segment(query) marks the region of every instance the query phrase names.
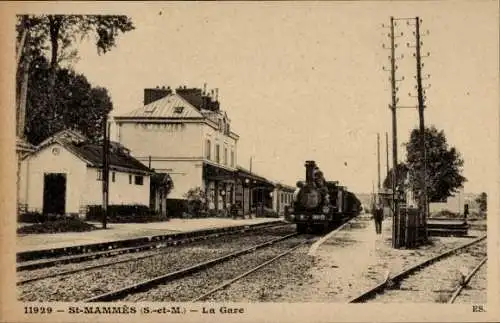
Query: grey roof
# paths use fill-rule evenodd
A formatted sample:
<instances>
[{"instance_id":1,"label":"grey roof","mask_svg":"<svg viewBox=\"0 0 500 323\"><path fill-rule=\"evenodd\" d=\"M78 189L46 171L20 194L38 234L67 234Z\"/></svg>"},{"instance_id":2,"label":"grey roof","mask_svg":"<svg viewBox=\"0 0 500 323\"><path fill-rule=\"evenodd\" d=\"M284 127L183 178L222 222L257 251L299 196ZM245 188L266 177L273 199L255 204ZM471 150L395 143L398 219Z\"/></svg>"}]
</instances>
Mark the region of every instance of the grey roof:
<instances>
[{"instance_id":1,"label":"grey roof","mask_svg":"<svg viewBox=\"0 0 500 323\"><path fill-rule=\"evenodd\" d=\"M171 94L161 99L157 100L139 108L125 114L115 116L116 119L125 118L176 118L180 119L193 118L204 118L204 116L192 105L178 94Z\"/></svg>"},{"instance_id":2,"label":"grey roof","mask_svg":"<svg viewBox=\"0 0 500 323\"><path fill-rule=\"evenodd\" d=\"M66 129L55 134L44 141L35 148L39 151L45 147L50 145L53 143L57 143L63 146L77 156L87 162L89 166L96 167L102 167L103 157L103 150L102 143L92 143L86 137L76 130ZM110 142L109 159L109 165L111 169L116 168L123 168L133 171L137 171L145 173L153 173L153 171L129 154L129 151L119 143Z\"/></svg>"}]
</instances>

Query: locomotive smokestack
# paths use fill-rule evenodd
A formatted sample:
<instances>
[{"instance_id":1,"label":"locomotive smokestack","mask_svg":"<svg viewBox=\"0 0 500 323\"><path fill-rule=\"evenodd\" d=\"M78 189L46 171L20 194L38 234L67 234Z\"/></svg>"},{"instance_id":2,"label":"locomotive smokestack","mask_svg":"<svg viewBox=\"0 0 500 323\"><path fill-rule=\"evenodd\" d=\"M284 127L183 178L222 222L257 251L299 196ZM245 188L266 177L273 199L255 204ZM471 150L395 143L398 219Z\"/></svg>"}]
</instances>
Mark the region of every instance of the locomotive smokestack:
<instances>
[{"instance_id":1,"label":"locomotive smokestack","mask_svg":"<svg viewBox=\"0 0 500 323\"><path fill-rule=\"evenodd\" d=\"M312 184L314 180L313 173L314 175L314 170L316 166L315 161L306 161L305 165L306 169L306 183L308 184Z\"/></svg>"}]
</instances>

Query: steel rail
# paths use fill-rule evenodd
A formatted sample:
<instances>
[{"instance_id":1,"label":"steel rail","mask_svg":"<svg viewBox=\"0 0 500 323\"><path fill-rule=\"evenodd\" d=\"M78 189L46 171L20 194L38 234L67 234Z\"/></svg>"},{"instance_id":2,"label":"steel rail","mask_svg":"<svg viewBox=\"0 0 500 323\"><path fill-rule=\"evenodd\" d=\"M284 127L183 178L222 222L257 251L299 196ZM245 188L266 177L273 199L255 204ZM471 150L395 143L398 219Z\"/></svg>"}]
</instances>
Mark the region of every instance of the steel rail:
<instances>
[{"instance_id":1,"label":"steel rail","mask_svg":"<svg viewBox=\"0 0 500 323\"><path fill-rule=\"evenodd\" d=\"M217 286L211 290L200 296L191 300L190 302L194 302L202 300L220 290L247 276L263 267L264 267L272 263L302 246L310 241L311 239L304 241L299 243L293 247L284 252L265 262L230 280L223 283Z\"/></svg>"},{"instance_id":2,"label":"steel rail","mask_svg":"<svg viewBox=\"0 0 500 323\"><path fill-rule=\"evenodd\" d=\"M250 229L269 226L274 224L279 225L285 223L282 221L272 221L268 222L225 227L207 228L184 232L171 232L159 235L136 237L122 239L109 241L103 241L95 243L62 247L57 247L46 249L22 251L16 253L17 263L23 262L27 263L29 261L36 262L42 259L53 259L70 255L82 255L90 252L107 251L115 250L119 248L136 247L137 245L146 244L153 242L160 242L194 237L209 234L219 233L222 234L229 232L240 230Z\"/></svg>"},{"instance_id":3,"label":"steel rail","mask_svg":"<svg viewBox=\"0 0 500 323\"><path fill-rule=\"evenodd\" d=\"M422 268L426 267L435 262L451 255L456 252L466 248L482 241L488 237L485 235L481 237L470 242L452 249L444 252L436 256L432 257L417 264L408 268L404 269L400 272L391 278L369 289L358 296L348 301L348 303L361 303L366 301L374 297L379 293L383 291L387 286L389 282L398 282L402 280L414 272Z\"/></svg>"},{"instance_id":4,"label":"steel rail","mask_svg":"<svg viewBox=\"0 0 500 323\"><path fill-rule=\"evenodd\" d=\"M134 293L149 289L150 287L154 286L183 277L201 270L215 265L236 257L249 253L256 250L290 238L298 235L298 233L293 233L248 248L223 256L197 264L192 266L159 276L113 291L82 300L82 302L100 302L116 300L128 295Z\"/></svg>"},{"instance_id":5,"label":"steel rail","mask_svg":"<svg viewBox=\"0 0 500 323\"><path fill-rule=\"evenodd\" d=\"M48 259L21 262L16 265L16 271L21 271L30 270L70 263L82 262L88 260L96 259L104 257L109 257L129 253L139 252L150 249L150 250L172 246L180 244L215 238L222 236L231 235L244 232L248 232L280 226L285 226L289 224L278 224L274 223L268 226L259 226L244 228L240 228L223 232L215 232L181 239L169 238L163 241L157 241L144 244L137 246L127 247L94 252L89 252L77 255L71 255Z\"/></svg>"},{"instance_id":6,"label":"steel rail","mask_svg":"<svg viewBox=\"0 0 500 323\"><path fill-rule=\"evenodd\" d=\"M486 263L488 257L484 257L481 261L469 274L464 280L458 287L448 302L450 304L454 303L454 302L464 288L465 288L472 278L481 267Z\"/></svg>"},{"instance_id":7,"label":"steel rail","mask_svg":"<svg viewBox=\"0 0 500 323\"><path fill-rule=\"evenodd\" d=\"M72 274L79 272L91 270L119 264L129 262L135 261L148 258L153 257L167 253L172 250L165 250L163 251L159 251L151 254L140 256L130 258L117 261L114 261L107 263L95 265L63 271L42 276L20 280L16 282L17 286L32 282L55 277ZM170 245L181 244L187 242L191 242L201 240L205 240L211 238L215 238L221 236L226 236L230 234L235 234L241 231L234 231L227 234L222 234L218 233L197 238L193 238L185 239L178 241L173 241ZM169 246L169 245L163 245L159 248L165 248ZM253 230L262 229L262 227ZM241 232L247 232L246 230Z\"/></svg>"}]
</instances>

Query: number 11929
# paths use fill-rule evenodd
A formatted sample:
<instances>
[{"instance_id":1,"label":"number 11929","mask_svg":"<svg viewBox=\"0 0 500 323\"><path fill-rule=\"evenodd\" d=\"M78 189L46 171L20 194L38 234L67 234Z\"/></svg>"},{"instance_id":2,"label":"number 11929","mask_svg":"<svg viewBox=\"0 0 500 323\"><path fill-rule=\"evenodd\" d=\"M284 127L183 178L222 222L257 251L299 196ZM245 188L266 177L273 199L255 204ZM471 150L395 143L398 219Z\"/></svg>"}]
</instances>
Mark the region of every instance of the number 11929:
<instances>
[{"instance_id":1,"label":"number 11929","mask_svg":"<svg viewBox=\"0 0 500 323\"><path fill-rule=\"evenodd\" d=\"M53 311L52 307L47 307L29 306L25 306L24 309L25 314L51 314Z\"/></svg>"}]
</instances>

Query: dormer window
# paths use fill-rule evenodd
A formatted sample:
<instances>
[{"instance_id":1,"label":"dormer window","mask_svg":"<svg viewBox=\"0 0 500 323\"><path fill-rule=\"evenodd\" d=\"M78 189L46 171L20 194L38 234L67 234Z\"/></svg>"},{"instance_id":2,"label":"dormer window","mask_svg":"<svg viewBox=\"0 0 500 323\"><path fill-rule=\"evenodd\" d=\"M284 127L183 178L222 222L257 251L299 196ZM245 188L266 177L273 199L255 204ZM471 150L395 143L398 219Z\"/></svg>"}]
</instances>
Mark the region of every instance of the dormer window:
<instances>
[{"instance_id":1,"label":"dormer window","mask_svg":"<svg viewBox=\"0 0 500 323\"><path fill-rule=\"evenodd\" d=\"M178 107L174 107L174 113L178 113L179 114L183 112L184 108L183 106L176 106Z\"/></svg>"}]
</instances>

